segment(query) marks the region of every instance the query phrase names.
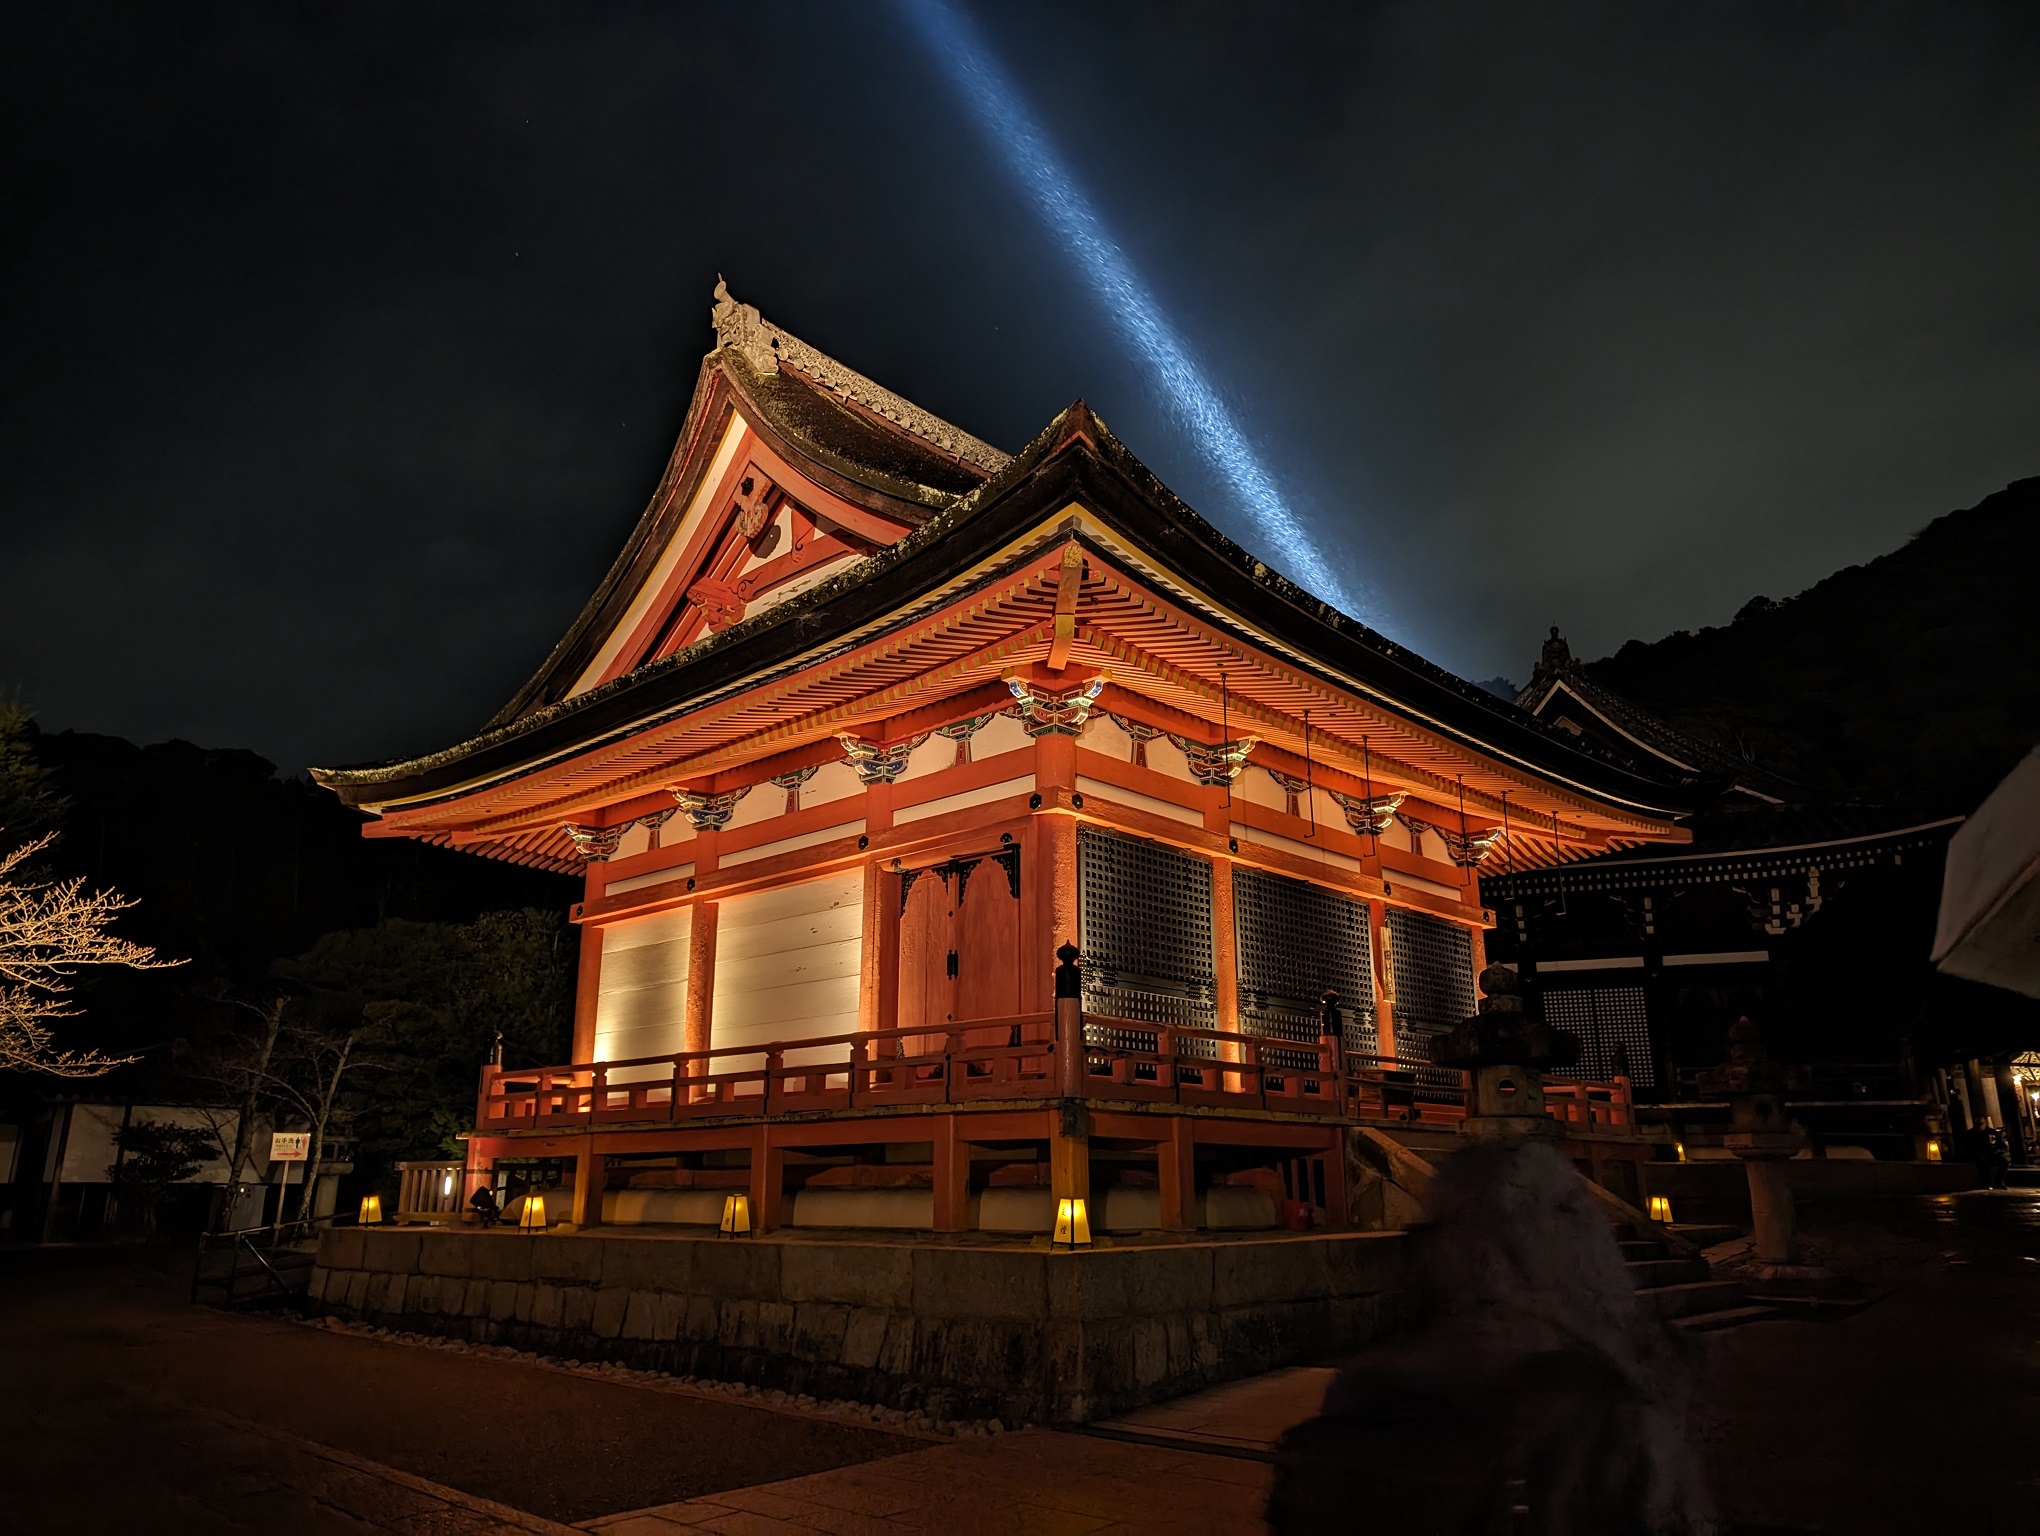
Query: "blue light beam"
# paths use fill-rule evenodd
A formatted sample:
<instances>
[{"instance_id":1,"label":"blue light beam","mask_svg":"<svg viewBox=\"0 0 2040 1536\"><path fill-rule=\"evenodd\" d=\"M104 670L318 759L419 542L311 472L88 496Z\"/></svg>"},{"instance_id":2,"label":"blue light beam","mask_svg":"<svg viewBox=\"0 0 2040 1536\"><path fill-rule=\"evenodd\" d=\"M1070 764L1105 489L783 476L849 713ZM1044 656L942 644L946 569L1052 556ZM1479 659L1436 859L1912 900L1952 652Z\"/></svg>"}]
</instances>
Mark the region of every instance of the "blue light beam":
<instances>
[{"instance_id":1,"label":"blue light beam","mask_svg":"<svg viewBox=\"0 0 2040 1536\"><path fill-rule=\"evenodd\" d=\"M972 21L944 0L901 0L904 9L945 68L1037 211L1071 257L1126 340L1153 370L1167 407L1208 462L1228 484L1270 548L1280 551L1289 572L1317 595L1350 613L1357 612L1352 599L1290 508L1223 401L1196 363L1185 343L1079 187Z\"/></svg>"}]
</instances>

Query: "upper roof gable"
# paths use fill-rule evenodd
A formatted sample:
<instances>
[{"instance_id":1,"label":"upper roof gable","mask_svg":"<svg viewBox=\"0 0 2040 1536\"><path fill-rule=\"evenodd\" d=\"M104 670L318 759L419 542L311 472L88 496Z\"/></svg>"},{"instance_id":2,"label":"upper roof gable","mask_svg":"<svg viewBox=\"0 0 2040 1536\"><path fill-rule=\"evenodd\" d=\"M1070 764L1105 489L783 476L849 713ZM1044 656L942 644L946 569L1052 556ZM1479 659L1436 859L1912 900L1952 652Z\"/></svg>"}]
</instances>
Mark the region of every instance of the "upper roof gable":
<instances>
[{"instance_id":1,"label":"upper roof gable","mask_svg":"<svg viewBox=\"0 0 2040 1536\"><path fill-rule=\"evenodd\" d=\"M1009 456L868 380L736 301L719 280L712 315L719 343L704 359L682 431L650 501L613 565L567 633L524 687L488 723L498 729L684 648L695 640L809 588L832 571L889 544L1009 463Z\"/></svg>"}]
</instances>

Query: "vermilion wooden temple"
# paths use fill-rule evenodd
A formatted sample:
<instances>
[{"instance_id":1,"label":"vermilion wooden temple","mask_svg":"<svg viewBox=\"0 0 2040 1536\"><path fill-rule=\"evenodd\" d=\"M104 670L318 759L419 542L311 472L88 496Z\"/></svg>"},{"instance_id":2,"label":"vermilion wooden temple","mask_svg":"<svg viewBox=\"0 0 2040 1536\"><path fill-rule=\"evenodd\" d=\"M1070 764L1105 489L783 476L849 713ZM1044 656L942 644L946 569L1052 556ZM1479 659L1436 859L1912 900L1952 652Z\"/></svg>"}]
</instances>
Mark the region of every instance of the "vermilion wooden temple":
<instances>
[{"instance_id":1,"label":"vermilion wooden temple","mask_svg":"<svg viewBox=\"0 0 2040 1536\"><path fill-rule=\"evenodd\" d=\"M1056 1197L1089 1196L1099 1223L1175 1229L1265 1221L1276 1195L1348 1219L1343 1131L1358 1124L1447 1125L1461 1113L1460 1074L1429 1067L1424 1041L1471 1011L1485 925L1474 871L1504 843L1516 869L1682 836L1665 786L1636 777L1348 619L1212 529L1154 478L1080 401L1011 458L824 356L718 289L711 351L666 473L613 568L539 672L477 737L427 757L317 776L376 819L368 829L585 877L574 1061L544 1070L486 1070L467 1165L473 1182L501 1158L575 1158L575 1219L712 1219L725 1187L748 1189L755 1219L1045 1231ZM1620 1088L1555 1087L1579 1135L1622 1113ZM1075 1004L1056 1014L1058 946L1076 946Z\"/></svg>"}]
</instances>

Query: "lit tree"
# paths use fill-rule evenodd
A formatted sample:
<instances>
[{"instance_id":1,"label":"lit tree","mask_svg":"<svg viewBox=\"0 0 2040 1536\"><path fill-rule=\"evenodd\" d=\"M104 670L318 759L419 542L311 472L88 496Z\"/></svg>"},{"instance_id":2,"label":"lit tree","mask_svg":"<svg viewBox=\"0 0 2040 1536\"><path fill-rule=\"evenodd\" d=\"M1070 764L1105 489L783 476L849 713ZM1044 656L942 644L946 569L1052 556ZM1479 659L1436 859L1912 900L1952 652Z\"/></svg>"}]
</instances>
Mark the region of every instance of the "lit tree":
<instances>
[{"instance_id":1,"label":"lit tree","mask_svg":"<svg viewBox=\"0 0 2040 1536\"><path fill-rule=\"evenodd\" d=\"M181 962L160 960L151 948L117 937L108 931L112 919L135 903L112 892L86 890L83 877L46 881L34 878L26 866L55 839L47 833L0 855L0 1069L33 1071L68 1077L95 1076L128 1060L96 1052L58 1049L53 1025L78 1013L66 1001L71 979L81 967L114 965L135 969L166 968Z\"/></svg>"}]
</instances>

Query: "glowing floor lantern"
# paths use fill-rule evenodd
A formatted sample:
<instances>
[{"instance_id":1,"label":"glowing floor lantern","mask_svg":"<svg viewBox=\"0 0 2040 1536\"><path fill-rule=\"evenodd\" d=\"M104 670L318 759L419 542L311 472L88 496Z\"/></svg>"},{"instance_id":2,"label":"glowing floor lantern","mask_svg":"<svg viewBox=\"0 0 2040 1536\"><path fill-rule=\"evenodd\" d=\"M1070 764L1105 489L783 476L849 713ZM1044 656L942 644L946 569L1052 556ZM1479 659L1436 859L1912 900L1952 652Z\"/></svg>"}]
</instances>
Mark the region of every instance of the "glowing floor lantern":
<instances>
[{"instance_id":1,"label":"glowing floor lantern","mask_svg":"<svg viewBox=\"0 0 2040 1536\"><path fill-rule=\"evenodd\" d=\"M1080 1197L1060 1198L1050 1246L1064 1245L1074 1248L1078 1246L1088 1246L1092 1243L1086 1200Z\"/></svg>"},{"instance_id":2,"label":"glowing floor lantern","mask_svg":"<svg viewBox=\"0 0 2040 1536\"><path fill-rule=\"evenodd\" d=\"M379 1194L370 1193L361 1198L358 1221L362 1225L382 1224L383 1218Z\"/></svg>"},{"instance_id":3,"label":"glowing floor lantern","mask_svg":"<svg viewBox=\"0 0 2040 1536\"><path fill-rule=\"evenodd\" d=\"M719 1229L723 1236L748 1235L752 1229L748 1196L743 1193L733 1193L726 1196Z\"/></svg>"},{"instance_id":4,"label":"glowing floor lantern","mask_svg":"<svg viewBox=\"0 0 2040 1536\"><path fill-rule=\"evenodd\" d=\"M1669 1198L1662 1195L1652 1195L1649 1201L1649 1215L1653 1221L1663 1224L1669 1224L1672 1220L1672 1212Z\"/></svg>"},{"instance_id":5,"label":"glowing floor lantern","mask_svg":"<svg viewBox=\"0 0 2040 1536\"><path fill-rule=\"evenodd\" d=\"M1926 1160L1937 1162L1942 1160L1942 1146L1940 1140L1931 1138L1926 1141L1925 1148Z\"/></svg>"},{"instance_id":6,"label":"glowing floor lantern","mask_svg":"<svg viewBox=\"0 0 2040 1536\"><path fill-rule=\"evenodd\" d=\"M530 1193L525 1196L522 1207L519 1224L521 1229L542 1230L546 1227L546 1215L543 1195Z\"/></svg>"}]
</instances>

